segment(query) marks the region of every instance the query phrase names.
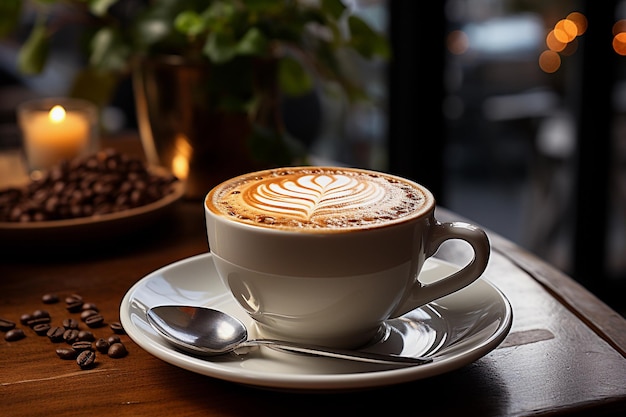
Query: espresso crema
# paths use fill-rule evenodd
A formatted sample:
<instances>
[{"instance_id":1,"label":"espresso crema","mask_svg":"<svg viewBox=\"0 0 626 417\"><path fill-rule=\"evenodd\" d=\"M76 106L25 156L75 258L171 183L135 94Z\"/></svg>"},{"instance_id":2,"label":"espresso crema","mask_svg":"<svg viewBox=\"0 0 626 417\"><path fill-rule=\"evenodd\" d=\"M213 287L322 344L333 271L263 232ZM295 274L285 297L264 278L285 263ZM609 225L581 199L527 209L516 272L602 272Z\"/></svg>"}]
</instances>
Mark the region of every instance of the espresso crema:
<instances>
[{"instance_id":1,"label":"espresso crema","mask_svg":"<svg viewBox=\"0 0 626 417\"><path fill-rule=\"evenodd\" d=\"M419 214L432 204L432 195L427 191L406 180L387 174L360 169L325 167L296 167L292 168L281 168L253 173L234 178L215 187L208 195L206 201L207 207L214 212L230 217L240 222L273 228L296 229L354 229L374 227L396 222Z\"/></svg>"}]
</instances>

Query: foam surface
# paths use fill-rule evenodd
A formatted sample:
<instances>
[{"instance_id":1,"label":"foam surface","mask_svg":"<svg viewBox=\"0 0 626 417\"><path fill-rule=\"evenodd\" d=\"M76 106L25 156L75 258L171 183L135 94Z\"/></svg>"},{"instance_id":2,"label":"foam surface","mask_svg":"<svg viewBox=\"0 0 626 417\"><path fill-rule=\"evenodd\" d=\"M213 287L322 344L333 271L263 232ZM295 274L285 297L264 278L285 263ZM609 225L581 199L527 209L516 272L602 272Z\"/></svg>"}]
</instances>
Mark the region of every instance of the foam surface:
<instances>
[{"instance_id":1,"label":"foam surface","mask_svg":"<svg viewBox=\"0 0 626 417\"><path fill-rule=\"evenodd\" d=\"M241 221L270 227L287 228L331 228L335 229L368 227L387 224L414 214L424 207L427 200L426 195L421 189L396 177L374 172L339 168L300 167L279 169L263 172L259 175L244 176L223 184L210 193L208 203L214 205L220 213L231 216Z\"/></svg>"}]
</instances>

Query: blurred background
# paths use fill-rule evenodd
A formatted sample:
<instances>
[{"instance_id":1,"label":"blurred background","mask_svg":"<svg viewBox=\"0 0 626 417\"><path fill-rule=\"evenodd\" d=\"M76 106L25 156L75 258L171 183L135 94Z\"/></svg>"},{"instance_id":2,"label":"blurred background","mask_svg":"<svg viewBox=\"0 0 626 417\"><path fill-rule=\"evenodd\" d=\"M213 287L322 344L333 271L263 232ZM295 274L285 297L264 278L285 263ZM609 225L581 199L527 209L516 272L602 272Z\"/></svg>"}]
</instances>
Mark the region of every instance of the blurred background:
<instances>
[{"instance_id":1,"label":"blurred background","mask_svg":"<svg viewBox=\"0 0 626 417\"><path fill-rule=\"evenodd\" d=\"M363 81L372 100L355 106L322 93L283 103L287 128L306 144L311 154L345 164L398 173L429 186L442 205L515 242L573 277L623 314L626 310L626 33L626 2L614 0L445 0L426 2L407 0L345 0L356 13L387 34L393 49L392 62L351 62L355 77ZM77 70L84 65L78 29L68 25L51 50L50 63L42 75L25 77L16 70L17 51L34 19L26 6L18 32L0 42L0 151L20 149L21 140L15 119L15 105L32 97L67 95ZM113 135L136 129L131 86L123 84L102 115L104 134Z\"/></svg>"}]
</instances>

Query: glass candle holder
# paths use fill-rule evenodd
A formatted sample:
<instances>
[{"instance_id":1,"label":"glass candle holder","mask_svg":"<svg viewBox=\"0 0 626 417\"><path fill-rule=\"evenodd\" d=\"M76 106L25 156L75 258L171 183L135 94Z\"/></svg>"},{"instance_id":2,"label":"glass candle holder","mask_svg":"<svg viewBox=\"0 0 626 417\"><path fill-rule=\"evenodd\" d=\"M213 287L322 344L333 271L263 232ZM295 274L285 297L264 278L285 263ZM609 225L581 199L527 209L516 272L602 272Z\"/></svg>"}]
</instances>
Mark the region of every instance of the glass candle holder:
<instances>
[{"instance_id":1,"label":"glass candle holder","mask_svg":"<svg viewBox=\"0 0 626 417\"><path fill-rule=\"evenodd\" d=\"M18 106L17 111L18 120L22 133L23 145L27 164L31 172L46 170L57 164L63 160L67 160L96 151L98 147L98 116L97 107L92 103L86 100L70 98L47 98L28 101Z\"/></svg>"}]
</instances>

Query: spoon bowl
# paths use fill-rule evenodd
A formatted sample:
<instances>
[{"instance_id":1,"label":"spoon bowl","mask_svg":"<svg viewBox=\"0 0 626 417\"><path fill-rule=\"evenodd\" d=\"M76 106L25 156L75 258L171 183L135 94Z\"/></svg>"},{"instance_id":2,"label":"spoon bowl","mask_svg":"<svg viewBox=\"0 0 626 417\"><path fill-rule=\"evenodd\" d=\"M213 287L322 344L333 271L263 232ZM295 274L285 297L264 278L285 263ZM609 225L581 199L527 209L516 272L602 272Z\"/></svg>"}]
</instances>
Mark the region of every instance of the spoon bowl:
<instances>
[{"instance_id":1,"label":"spoon bowl","mask_svg":"<svg viewBox=\"0 0 626 417\"><path fill-rule=\"evenodd\" d=\"M195 355L204 356L215 356L237 351L238 349L256 346L266 346L277 350L363 362L401 366L419 365L432 362L432 358L380 354L355 350L336 349L319 346L298 344L290 342L267 339L256 339L248 340L247 330L243 322L236 318L221 311L209 308L196 306L165 305L150 308L147 312L147 319L151 326L170 343L182 350Z\"/></svg>"}]
</instances>

